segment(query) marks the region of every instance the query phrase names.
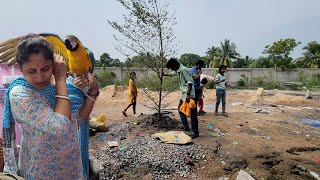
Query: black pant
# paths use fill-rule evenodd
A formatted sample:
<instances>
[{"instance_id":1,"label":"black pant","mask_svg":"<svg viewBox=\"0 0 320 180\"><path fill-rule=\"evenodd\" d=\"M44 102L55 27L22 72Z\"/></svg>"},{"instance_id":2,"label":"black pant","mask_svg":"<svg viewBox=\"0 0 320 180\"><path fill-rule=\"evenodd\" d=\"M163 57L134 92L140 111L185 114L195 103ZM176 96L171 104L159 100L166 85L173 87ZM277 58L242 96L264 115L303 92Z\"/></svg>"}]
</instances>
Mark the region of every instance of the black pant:
<instances>
[{"instance_id":1,"label":"black pant","mask_svg":"<svg viewBox=\"0 0 320 180\"><path fill-rule=\"evenodd\" d=\"M195 98L194 98L196 105L198 100L199 100L201 92L201 89L195 89Z\"/></svg>"},{"instance_id":2,"label":"black pant","mask_svg":"<svg viewBox=\"0 0 320 180\"><path fill-rule=\"evenodd\" d=\"M195 108L191 110L191 124L193 133L198 135L199 133L198 124L197 107L195 107ZM183 126L185 130L189 131L190 129L188 124L187 117L185 114L180 111L180 106L181 106L183 102L180 98L179 107L178 105L178 110ZM194 98L193 100L195 100Z\"/></svg>"}]
</instances>

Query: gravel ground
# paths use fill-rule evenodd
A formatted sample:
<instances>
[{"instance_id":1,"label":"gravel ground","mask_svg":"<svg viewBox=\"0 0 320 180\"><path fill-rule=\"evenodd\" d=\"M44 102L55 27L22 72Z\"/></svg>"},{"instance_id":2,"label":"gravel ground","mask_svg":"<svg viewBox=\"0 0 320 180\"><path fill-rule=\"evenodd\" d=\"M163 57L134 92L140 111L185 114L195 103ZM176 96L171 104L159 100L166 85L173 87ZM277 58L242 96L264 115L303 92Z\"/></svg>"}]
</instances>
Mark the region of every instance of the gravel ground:
<instances>
[{"instance_id":1,"label":"gravel ground","mask_svg":"<svg viewBox=\"0 0 320 180\"><path fill-rule=\"evenodd\" d=\"M91 159L94 158L100 165L99 179L120 179L129 174L139 174L143 173L142 176L150 173L153 179L167 179L173 174L177 174L182 177L186 177L191 173L195 163L202 159L206 158L205 153L201 146L193 144L183 145L166 144L150 137L143 137L132 142L125 146L115 148L103 147L98 151L92 155Z\"/></svg>"}]
</instances>

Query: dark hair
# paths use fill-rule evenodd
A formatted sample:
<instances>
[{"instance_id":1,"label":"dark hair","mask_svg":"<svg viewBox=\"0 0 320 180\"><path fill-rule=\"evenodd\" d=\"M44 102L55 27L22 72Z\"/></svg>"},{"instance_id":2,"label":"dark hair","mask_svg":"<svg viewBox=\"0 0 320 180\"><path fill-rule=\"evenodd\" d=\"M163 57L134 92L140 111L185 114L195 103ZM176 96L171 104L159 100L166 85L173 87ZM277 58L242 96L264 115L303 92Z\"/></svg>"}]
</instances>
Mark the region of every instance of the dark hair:
<instances>
[{"instance_id":1,"label":"dark hair","mask_svg":"<svg viewBox=\"0 0 320 180\"><path fill-rule=\"evenodd\" d=\"M204 66L204 61L202 60L198 60L196 63L196 65L198 65L202 67Z\"/></svg>"},{"instance_id":2,"label":"dark hair","mask_svg":"<svg viewBox=\"0 0 320 180\"><path fill-rule=\"evenodd\" d=\"M26 38L20 42L17 46L16 51L16 59L19 65L21 66L28 61L29 57L33 54L37 54L41 53L44 57L45 59L53 61L54 60L53 49L52 47L47 40L40 36L36 37L32 36L28 38Z\"/></svg>"},{"instance_id":3,"label":"dark hair","mask_svg":"<svg viewBox=\"0 0 320 180\"><path fill-rule=\"evenodd\" d=\"M179 70L178 69L180 65L180 64L177 59L173 58L170 58L167 63L166 66L168 68L177 71L175 70Z\"/></svg>"},{"instance_id":4,"label":"dark hair","mask_svg":"<svg viewBox=\"0 0 320 180\"><path fill-rule=\"evenodd\" d=\"M208 82L206 78L203 78L201 81L202 84L207 84Z\"/></svg>"},{"instance_id":5,"label":"dark hair","mask_svg":"<svg viewBox=\"0 0 320 180\"><path fill-rule=\"evenodd\" d=\"M219 69L219 73L222 71L220 70L224 68L225 69L228 67L224 65L220 65Z\"/></svg>"},{"instance_id":6,"label":"dark hair","mask_svg":"<svg viewBox=\"0 0 320 180\"><path fill-rule=\"evenodd\" d=\"M134 74L136 77L136 72L132 71L131 71L129 75L130 77L131 78Z\"/></svg>"}]
</instances>

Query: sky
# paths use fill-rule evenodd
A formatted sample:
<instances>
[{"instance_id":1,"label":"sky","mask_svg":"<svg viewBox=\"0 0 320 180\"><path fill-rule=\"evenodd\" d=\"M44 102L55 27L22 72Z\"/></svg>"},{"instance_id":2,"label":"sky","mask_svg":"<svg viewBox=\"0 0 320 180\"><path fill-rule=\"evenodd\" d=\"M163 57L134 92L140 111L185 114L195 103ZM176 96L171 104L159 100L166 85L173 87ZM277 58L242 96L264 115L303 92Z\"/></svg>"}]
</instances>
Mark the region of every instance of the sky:
<instances>
[{"instance_id":1,"label":"sky","mask_svg":"<svg viewBox=\"0 0 320 180\"><path fill-rule=\"evenodd\" d=\"M320 0L314 0L199 0L168 0L171 2L170 11L174 14L177 19L177 24L174 28L177 39L178 47L176 58L185 53L193 53L204 56L208 48L219 45L225 38L229 39L236 44L237 50L241 56L247 56L256 58L262 55L265 46L281 39L292 38L301 41L301 45L297 46L292 55L295 58L301 56L302 48L310 41L314 41L320 42ZM76 35L86 47L90 48L94 53L97 60L102 53L109 53L112 58L118 58L123 61L126 58L114 48L118 43L114 39L112 35L116 33L107 22L107 20L122 22L122 14L127 12L116 0L56 0L52 1L34 0L0 0L1 5L0 18L0 42L19 36L31 33L52 33L63 37L70 34Z\"/></svg>"}]
</instances>

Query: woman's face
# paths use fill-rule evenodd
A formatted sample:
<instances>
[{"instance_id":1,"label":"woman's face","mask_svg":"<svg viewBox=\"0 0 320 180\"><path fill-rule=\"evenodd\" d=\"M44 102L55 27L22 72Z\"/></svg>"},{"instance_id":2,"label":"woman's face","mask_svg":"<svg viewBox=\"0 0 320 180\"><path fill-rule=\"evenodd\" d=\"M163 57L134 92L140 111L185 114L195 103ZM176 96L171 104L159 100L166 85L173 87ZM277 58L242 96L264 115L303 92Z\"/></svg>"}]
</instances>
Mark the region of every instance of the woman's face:
<instances>
[{"instance_id":1,"label":"woman's face","mask_svg":"<svg viewBox=\"0 0 320 180\"><path fill-rule=\"evenodd\" d=\"M53 69L52 60L47 59L41 54L43 53L39 53L37 54L31 54L27 62L26 62L21 66L21 70L23 74L23 75L27 81L29 83L35 88L41 90L47 87L50 83L51 78L53 71Z\"/></svg>"}]
</instances>

